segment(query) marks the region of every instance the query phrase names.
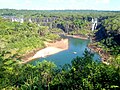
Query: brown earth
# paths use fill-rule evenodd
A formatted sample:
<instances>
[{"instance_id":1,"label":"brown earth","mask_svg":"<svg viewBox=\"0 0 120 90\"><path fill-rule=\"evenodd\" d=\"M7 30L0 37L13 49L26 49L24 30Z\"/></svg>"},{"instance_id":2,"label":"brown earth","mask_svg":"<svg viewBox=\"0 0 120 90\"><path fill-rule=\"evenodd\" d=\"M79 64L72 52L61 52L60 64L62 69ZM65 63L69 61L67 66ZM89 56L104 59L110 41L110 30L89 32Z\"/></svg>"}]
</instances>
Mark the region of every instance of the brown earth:
<instances>
[{"instance_id":1,"label":"brown earth","mask_svg":"<svg viewBox=\"0 0 120 90\"><path fill-rule=\"evenodd\" d=\"M102 60L103 63L108 64L109 64L108 61L110 57L110 53L105 51L101 48L96 45L90 44L88 46L92 51L97 52L100 56Z\"/></svg>"},{"instance_id":2,"label":"brown earth","mask_svg":"<svg viewBox=\"0 0 120 90\"><path fill-rule=\"evenodd\" d=\"M57 53L68 49L68 39L61 39L63 40L57 41L54 43L45 42L46 48L42 49L38 48L23 56L22 59L22 63L26 63L38 58L44 57Z\"/></svg>"}]
</instances>

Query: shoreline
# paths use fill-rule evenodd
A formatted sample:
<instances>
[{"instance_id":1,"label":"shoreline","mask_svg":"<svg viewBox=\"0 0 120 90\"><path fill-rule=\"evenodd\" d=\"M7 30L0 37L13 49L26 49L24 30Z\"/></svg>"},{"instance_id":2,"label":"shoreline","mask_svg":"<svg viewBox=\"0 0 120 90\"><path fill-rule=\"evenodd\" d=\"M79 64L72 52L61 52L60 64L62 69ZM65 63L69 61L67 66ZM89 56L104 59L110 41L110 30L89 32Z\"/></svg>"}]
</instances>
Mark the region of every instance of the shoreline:
<instances>
[{"instance_id":1,"label":"shoreline","mask_svg":"<svg viewBox=\"0 0 120 90\"><path fill-rule=\"evenodd\" d=\"M108 52L106 52L101 48L96 45L90 44L88 44L88 48L93 51L98 53L100 55L102 63L106 64L107 65L111 64L106 61L109 59L110 55Z\"/></svg>"},{"instance_id":2,"label":"shoreline","mask_svg":"<svg viewBox=\"0 0 120 90\"><path fill-rule=\"evenodd\" d=\"M29 53L25 54L22 58L22 59L21 63L24 64L33 60L44 57L52 55L68 49L68 39L61 39L60 41L52 42L54 43L48 42L44 42L46 47L44 48L38 48L34 50ZM96 45L90 44L88 44L88 48L93 51L99 54L101 58L102 63L109 65L110 64L106 61L109 59L110 55L110 54L106 52L101 48ZM75 38L86 40L88 40L88 38L86 37L82 37L82 39L79 35L75 36L77 35L63 35L65 36Z\"/></svg>"},{"instance_id":3,"label":"shoreline","mask_svg":"<svg viewBox=\"0 0 120 90\"><path fill-rule=\"evenodd\" d=\"M88 40L88 37L87 36L77 35L66 35L64 36L75 38L86 40Z\"/></svg>"},{"instance_id":4,"label":"shoreline","mask_svg":"<svg viewBox=\"0 0 120 90\"><path fill-rule=\"evenodd\" d=\"M59 41L57 41L54 43L45 42L46 47L42 49L39 49L39 48L35 50L34 50L31 52L23 56L21 63L24 64L33 60L44 57L55 54L68 49L68 39L62 39Z\"/></svg>"},{"instance_id":5,"label":"shoreline","mask_svg":"<svg viewBox=\"0 0 120 90\"><path fill-rule=\"evenodd\" d=\"M55 42L44 42L46 47L42 48L38 48L33 50L28 53L23 55L22 58L22 59L21 63L25 64L26 63L39 58L44 57L55 54L56 53L63 51L68 49L68 39L63 39L59 40ZM65 36L75 38L86 40L88 40L88 37L84 36L85 37L78 35L63 35ZM56 51L54 53L52 53L54 52L50 53L50 49L52 51Z\"/></svg>"}]
</instances>

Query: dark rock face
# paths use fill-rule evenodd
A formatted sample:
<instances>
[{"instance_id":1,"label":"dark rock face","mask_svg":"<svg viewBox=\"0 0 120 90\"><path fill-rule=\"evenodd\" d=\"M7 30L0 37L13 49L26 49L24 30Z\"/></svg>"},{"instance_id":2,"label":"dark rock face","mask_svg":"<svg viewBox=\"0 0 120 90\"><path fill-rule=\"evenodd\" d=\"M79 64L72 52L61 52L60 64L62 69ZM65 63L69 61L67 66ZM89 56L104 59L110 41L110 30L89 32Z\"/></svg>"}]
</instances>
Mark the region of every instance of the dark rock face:
<instances>
[{"instance_id":1,"label":"dark rock face","mask_svg":"<svg viewBox=\"0 0 120 90\"><path fill-rule=\"evenodd\" d=\"M92 21L91 20L91 17L85 18L86 17L81 17L83 18L68 16L70 17L62 17L53 16L49 17L24 17L23 19L24 21L23 22L35 23L43 26L47 26L52 29L53 28L58 28L62 29L65 33L75 30L76 30L80 29L78 30L83 29L85 28L80 28L80 26L79 25L75 25L73 22L73 21L78 19L79 20L84 20L88 22ZM11 16L5 18L12 20L13 17ZM86 28L89 30L90 30L90 28ZM18 18L20 17L16 17L14 18Z\"/></svg>"},{"instance_id":2,"label":"dark rock face","mask_svg":"<svg viewBox=\"0 0 120 90\"><path fill-rule=\"evenodd\" d=\"M106 39L112 37L113 39L113 41L115 41L117 45L120 45L120 34L115 31L111 30L108 31L104 29L106 28L101 25L97 27L99 27L99 30L95 33L95 37L96 41L100 41L104 39Z\"/></svg>"},{"instance_id":3,"label":"dark rock face","mask_svg":"<svg viewBox=\"0 0 120 90\"><path fill-rule=\"evenodd\" d=\"M89 21L92 21L92 17L87 17L88 22Z\"/></svg>"},{"instance_id":4,"label":"dark rock face","mask_svg":"<svg viewBox=\"0 0 120 90\"><path fill-rule=\"evenodd\" d=\"M114 40L119 46L120 44L120 34L116 35L115 34Z\"/></svg>"},{"instance_id":5,"label":"dark rock face","mask_svg":"<svg viewBox=\"0 0 120 90\"><path fill-rule=\"evenodd\" d=\"M65 17L60 17L54 16L46 17L42 16L44 17L34 17L30 16L32 17L25 17L23 18L24 22L35 23L41 25L39 26L43 25L41 26L47 26L51 29L54 28L58 28L62 29L65 33L68 33L74 30L91 30L91 28L92 22L91 24L92 17L91 16L83 17L85 16L81 17L78 17L80 16L76 17L71 16ZM10 17L5 17L11 20L13 18L9 16ZM97 26L97 29L101 27L102 26ZM100 19L104 19L104 18L100 18L99 22L100 21L102 20ZM74 21L77 20L78 20L78 22ZM79 22L80 19L81 22ZM20 17L15 17L18 18Z\"/></svg>"},{"instance_id":6,"label":"dark rock face","mask_svg":"<svg viewBox=\"0 0 120 90\"><path fill-rule=\"evenodd\" d=\"M98 22L101 22L103 20L108 19L108 16L103 16L105 17L100 17L98 18Z\"/></svg>"},{"instance_id":7,"label":"dark rock face","mask_svg":"<svg viewBox=\"0 0 120 90\"><path fill-rule=\"evenodd\" d=\"M105 38L107 37L107 35L106 31L104 27L102 27L95 33L95 37L96 41L100 41Z\"/></svg>"},{"instance_id":8,"label":"dark rock face","mask_svg":"<svg viewBox=\"0 0 120 90\"><path fill-rule=\"evenodd\" d=\"M60 28L61 29L66 33L65 27L61 24L57 24L57 28Z\"/></svg>"}]
</instances>

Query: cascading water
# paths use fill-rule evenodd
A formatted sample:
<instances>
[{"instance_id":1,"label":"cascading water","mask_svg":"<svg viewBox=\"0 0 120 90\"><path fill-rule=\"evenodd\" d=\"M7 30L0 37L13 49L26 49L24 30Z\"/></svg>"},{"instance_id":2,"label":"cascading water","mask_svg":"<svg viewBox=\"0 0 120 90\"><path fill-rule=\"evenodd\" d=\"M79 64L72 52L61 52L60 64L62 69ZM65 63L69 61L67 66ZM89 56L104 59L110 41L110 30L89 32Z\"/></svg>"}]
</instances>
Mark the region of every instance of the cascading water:
<instances>
[{"instance_id":1,"label":"cascading water","mask_svg":"<svg viewBox=\"0 0 120 90\"><path fill-rule=\"evenodd\" d=\"M92 31L94 31L97 27L97 18L93 19L92 17Z\"/></svg>"}]
</instances>

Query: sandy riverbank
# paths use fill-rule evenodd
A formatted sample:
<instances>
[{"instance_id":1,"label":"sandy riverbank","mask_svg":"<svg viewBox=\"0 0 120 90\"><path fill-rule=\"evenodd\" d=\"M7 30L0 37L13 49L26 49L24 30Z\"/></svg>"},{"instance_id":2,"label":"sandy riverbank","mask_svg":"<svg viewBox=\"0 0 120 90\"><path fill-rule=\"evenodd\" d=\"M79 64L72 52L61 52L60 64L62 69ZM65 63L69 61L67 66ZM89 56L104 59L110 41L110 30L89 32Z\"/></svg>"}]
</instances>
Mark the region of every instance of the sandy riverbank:
<instances>
[{"instance_id":1,"label":"sandy riverbank","mask_svg":"<svg viewBox=\"0 0 120 90\"><path fill-rule=\"evenodd\" d=\"M51 43L45 42L46 48L40 50L40 48L38 51L38 49L32 53L30 53L29 55L25 55L27 56L27 58L23 58L22 61L22 63L26 63L36 59L39 58L44 57L55 54L56 53L63 51L68 49L68 39L63 39L60 41L56 41L55 43Z\"/></svg>"},{"instance_id":2,"label":"sandy riverbank","mask_svg":"<svg viewBox=\"0 0 120 90\"><path fill-rule=\"evenodd\" d=\"M89 39L88 38L87 36L77 35L65 35L69 37L77 38L85 40Z\"/></svg>"}]
</instances>

